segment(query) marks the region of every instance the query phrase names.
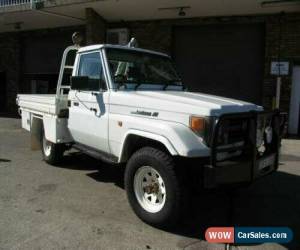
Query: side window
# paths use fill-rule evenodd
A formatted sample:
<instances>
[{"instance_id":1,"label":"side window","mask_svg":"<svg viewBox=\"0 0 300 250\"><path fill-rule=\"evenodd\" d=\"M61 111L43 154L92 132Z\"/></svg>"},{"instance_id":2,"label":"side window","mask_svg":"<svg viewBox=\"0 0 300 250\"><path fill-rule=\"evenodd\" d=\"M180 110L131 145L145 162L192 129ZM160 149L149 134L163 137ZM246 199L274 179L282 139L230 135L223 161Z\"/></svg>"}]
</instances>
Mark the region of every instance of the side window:
<instances>
[{"instance_id":1,"label":"side window","mask_svg":"<svg viewBox=\"0 0 300 250\"><path fill-rule=\"evenodd\" d=\"M88 77L88 85L86 89L87 90L93 91L97 91L101 89L106 91L106 87L103 70L99 52L93 52L95 53L90 53L81 55L80 58L79 66L78 71L78 76L84 76Z\"/></svg>"}]
</instances>

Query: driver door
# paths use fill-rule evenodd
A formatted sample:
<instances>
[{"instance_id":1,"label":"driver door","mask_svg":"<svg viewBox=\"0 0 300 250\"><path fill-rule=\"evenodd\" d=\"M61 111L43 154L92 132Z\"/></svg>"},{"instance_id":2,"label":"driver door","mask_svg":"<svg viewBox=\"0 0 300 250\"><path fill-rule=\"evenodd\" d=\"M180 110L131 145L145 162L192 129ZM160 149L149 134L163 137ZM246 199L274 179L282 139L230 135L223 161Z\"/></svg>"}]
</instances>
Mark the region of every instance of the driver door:
<instances>
[{"instance_id":1,"label":"driver door","mask_svg":"<svg viewBox=\"0 0 300 250\"><path fill-rule=\"evenodd\" d=\"M87 86L84 86L80 89L71 89L69 93L70 106L69 111L69 118L68 127L75 142L92 148L99 151L108 152L109 154L108 135L108 111L107 104L108 106L109 93L107 90L107 85L104 76L104 71L101 58L101 54L98 50L97 52L82 53L79 57L79 64L76 75L79 76L88 78Z\"/></svg>"}]
</instances>

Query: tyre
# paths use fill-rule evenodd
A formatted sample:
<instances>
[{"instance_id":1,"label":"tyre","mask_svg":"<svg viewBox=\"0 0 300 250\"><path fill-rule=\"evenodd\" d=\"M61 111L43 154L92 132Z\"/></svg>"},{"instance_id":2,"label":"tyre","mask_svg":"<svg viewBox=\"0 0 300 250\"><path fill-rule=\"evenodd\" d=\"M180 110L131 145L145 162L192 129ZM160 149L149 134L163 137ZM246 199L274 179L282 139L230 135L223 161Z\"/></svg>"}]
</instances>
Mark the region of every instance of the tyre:
<instances>
[{"instance_id":1,"label":"tyre","mask_svg":"<svg viewBox=\"0 0 300 250\"><path fill-rule=\"evenodd\" d=\"M47 140L45 136L44 130L43 128L42 133L41 139L42 151L43 158L48 164L55 165L56 165L60 163L62 159L64 151L64 145L62 144L56 144L51 142Z\"/></svg>"},{"instance_id":2,"label":"tyre","mask_svg":"<svg viewBox=\"0 0 300 250\"><path fill-rule=\"evenodd\" d=\"M171 156L160 150L149 147L145 147L134 153L128 162L125 171L124 183L130 205L138 217L145 222L151 225L159 227L169 227L177 222L181 211L182 199L182 189L175 171L175 165Z\"/></svg>"}]
</instances>

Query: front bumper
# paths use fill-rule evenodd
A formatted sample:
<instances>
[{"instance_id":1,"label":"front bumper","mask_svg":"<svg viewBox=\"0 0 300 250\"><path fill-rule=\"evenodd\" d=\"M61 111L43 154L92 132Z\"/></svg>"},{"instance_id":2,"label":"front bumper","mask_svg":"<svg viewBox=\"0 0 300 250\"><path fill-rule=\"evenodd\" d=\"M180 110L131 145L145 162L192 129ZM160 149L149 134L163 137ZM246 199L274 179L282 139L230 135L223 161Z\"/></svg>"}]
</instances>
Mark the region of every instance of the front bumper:
<instances>
[{"instance_id":1,"label":"front bumper","mask_svg":"<svg viewBox=\"0 0 300 250\"><path fill-rule=\"evenodd\" d=\"M281 117L279 111L269 112L253 112L229 114L222 115L216 122L213 133L211 143L211 153L210 162L204 166L204 188L212 188L223 185L242 184L250 183L259 178L275 171L278 167L279 152L281 135L280 132L280 127ZM225 146L219 140L225 125L236 121L243 121L244 125L244 130L242 135L243 141L242 146L223 147ZM266 138L268 136L263 132L264 152L258 152L257 142L257 128L259 119L264 121L268 121L268 129L272 128L272 136L271 140ZM238 151L240 155L226 158L220 158L220 154L223 154Z\"/></svg>"}]
</instances>

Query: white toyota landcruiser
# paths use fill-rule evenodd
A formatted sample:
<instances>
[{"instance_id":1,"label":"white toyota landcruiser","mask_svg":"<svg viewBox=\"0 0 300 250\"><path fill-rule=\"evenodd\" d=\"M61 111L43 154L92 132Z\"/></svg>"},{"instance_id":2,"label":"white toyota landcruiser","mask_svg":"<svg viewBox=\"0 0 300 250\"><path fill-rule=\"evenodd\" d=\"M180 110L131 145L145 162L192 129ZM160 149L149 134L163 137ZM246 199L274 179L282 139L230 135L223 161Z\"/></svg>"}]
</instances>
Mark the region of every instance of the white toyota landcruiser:
<instances>
[{"instance_id":1,"label":"white toyota landcruiser","mask_svg":"<svg viewBox=\"0 0 300 250\"><path fill-rule=\"evenodd\" d=\"M86 47L70 46L65 50L62 60L56 95L36 94L21 94L16 97L22 119L22 127L31 132L31 149L42 149L43 159L50 164L59 164L66 149L75 148L92 156L114 164L126 163L124 182L129 202L137 215L147 223L158 226L164 226L176 222L184 204L185 187L191 183L207 188L215 187L226 184L237 184L248 183L277 169L280 139L279 130L280 116L278 112L264 112L261 107L251 103L210 95L190 92L185 89L177 73L169 56L157 52L126 46L104 45L95 45Z\"/></svg>"}]
</instances>

